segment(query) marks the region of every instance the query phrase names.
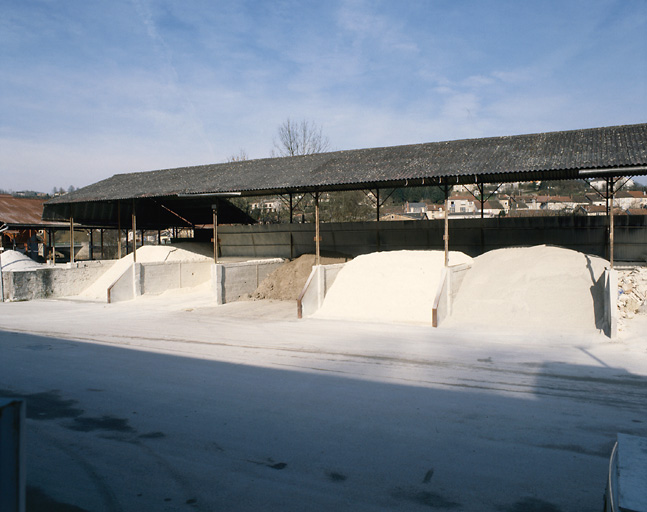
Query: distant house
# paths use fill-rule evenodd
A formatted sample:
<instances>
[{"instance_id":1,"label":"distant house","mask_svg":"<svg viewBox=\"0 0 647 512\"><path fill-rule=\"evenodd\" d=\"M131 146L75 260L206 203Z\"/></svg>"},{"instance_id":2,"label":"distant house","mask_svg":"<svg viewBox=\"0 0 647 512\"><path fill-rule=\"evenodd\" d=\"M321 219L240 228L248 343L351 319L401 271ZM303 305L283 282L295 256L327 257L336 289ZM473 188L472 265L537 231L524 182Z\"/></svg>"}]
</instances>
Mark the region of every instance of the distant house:
<instances>
[{"instance_id":1,"label":"distant house","mask_svg":"<svg viewBox=\"0 0 647 512\"><path fill-rule=\"evenodd\" d=\"M427 204L422 202L405 202L405 213L410 214L414 213L417 214L422 213L426 213L428 208Z\"/></svg>"},{"instance_id":2,"label":"distant house","mask_svg":"<svg viewBox=\"0 0 647 512\"><path fill-rule=\"evenodd\" d=\"M647 193L643 191L619 190L615 195L614 200L614 204L626 209L633 208L641 208L647 206Z\"/></svg>"},{"instance_id":3,"label":"distant house","mask_svg":"<svg viewBox=\"0 0 647 512\"><path fill-rule=\"evenodd\" d=\"M540 204L540 209L551 210L568 210L572 211L575 207L577 205L570 196L540 196L536 199Z\"/></svg>"},{"instance_id":4,"label":"distant house","mask_svg":"<svg viewBox=\"0 0 647 512\"><path fill-rule=\"evenodd\" d=\"M606 205L606 198L597 193L586 193L585 196L589 204L601 206Z\"/></svg>"},{"instance_id":5,"label":"distant house","mask_svg":"<svg viewBox=\"0 0 647 512\"><path fill-rule=\"evenodd\" d=\"M588 204L590 205L580 205L575 209L574 213L578 215L595 216L604 216L607 214L606 207L607 206L601 205Z\"/></svg>"},{"instance_id":6,"label":"distant house","mask_svg":"<svg viewBox=\"0 0 647 512\"><path fill-rule=\"evenodd\" d=\"M444 218L445 214L445 210L444 205L440 204L432 204L428 206L426 215L429 220L438 219Z\"/></svg>"},{"instance_id":7,"label":"distant house","mask_svg":"<svg viewBox=\"0 0 647 512\"><path fill-rule=\"evenodd\" d=\"M647 216L647 208L630 208L626 210L626 211L628 215L634 215Z\"/></svg>"},{"instance_id":8,"label":"distant house","mask_svg":"<svg viewBox=\"0 0 647 512\"><path fill-rule=\"evenodd\" d=\"M479 203L474 197L468 196L453 196L448 199L449 205L449 213L470 213L474 214L476 211L476 203Z\"/></svg>"},{"instance_id":9,"label":"distant house","mask_svg":"<svg viewBox=\"0 0 647 512\"><path fill-rule=\"evenodd\" d=\"M504 205L498 200L487 200L483 205L483 217L493 217L498 216L506 212ZM476 208L476 213L480 215L480 203L477 203Z\"/></svg>"}]
</instances>

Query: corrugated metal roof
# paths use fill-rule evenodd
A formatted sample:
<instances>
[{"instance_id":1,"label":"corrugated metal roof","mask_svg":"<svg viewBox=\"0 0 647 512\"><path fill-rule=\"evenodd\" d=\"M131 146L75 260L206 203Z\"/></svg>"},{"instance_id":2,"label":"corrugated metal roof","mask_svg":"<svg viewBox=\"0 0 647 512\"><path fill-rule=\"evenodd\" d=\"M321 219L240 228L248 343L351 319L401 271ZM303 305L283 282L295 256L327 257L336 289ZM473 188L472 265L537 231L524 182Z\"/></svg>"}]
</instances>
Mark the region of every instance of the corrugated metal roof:
<instances>
[{"instance_id":1,"label":"corrugated metal roof","mask_svg":"<svg viewBox=\"0 0 647 512\"><path fill-rule=\"evenodd\" d=\"M67 217L70 211L87 210L91 203L101 202L103 210L115 210L107 203L119 200L153 198L170 201L187 194L210 194L239 193L243 195L257 195L293 192L324 191L365 188L383 188L438 184L442 181L456 183L576 179L580 170L609 170L607 175L621 175L628 171L622 169L634 167L633 174L647 174L647 137L647 123L641 124L513 136L496 137L333 152L313 155L252 160L117 175L65 195L54 198L46 203L43 218L58 219ZM99 219L98 213L91 218Z\"/></svg>"},{"instance_id":2,"label":"corrugated metal roof","mask_svg":"<svg viewBox=\"0 0 647 512\"><path fill-rule=\"evenodd\" d=\"M117 175L47 202L52 204L168 196L193 193L220 193L237 192L249 194L349 188L370 185L390 185L411 180L437 180L454 176L459 182L489 181L493 182L544 179L567 179L577 177L577 170L647 165L647 123L643 124L535 134L486 138L334 152L303 156L251 160Z\"/></svg>"},{"instance_id":3,"label":"corrugated metal roof","mask_svg":"<svg viewBox=\"0 0 647 512\"><path fill-rule=\"evenodd\" d=\"M39 228L60 226L62 224L44 221L41 219L43 208L44 200L36 198L26 198L16 197L6 194L0 194L0 225L6 224L12 227Z\"/></svg>"}]
</instances>

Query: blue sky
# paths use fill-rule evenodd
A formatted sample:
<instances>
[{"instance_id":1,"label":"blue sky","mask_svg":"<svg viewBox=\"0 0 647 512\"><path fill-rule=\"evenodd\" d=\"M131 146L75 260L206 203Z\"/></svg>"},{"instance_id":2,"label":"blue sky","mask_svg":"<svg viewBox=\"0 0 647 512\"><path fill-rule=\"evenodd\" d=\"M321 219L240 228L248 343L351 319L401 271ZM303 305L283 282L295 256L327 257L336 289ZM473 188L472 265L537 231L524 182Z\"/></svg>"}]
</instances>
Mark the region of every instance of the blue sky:
<instances>
[{"instance_id":1,"label":"blue sky","mask_svg":"<svg viewBox=\"0 0 647 512\"><path fill-rule=\"evenodd\" d=\"M189 0L0 0L0 189L51 191L53 187L84 186L116 174L225 161L242 149L252 158L269 157L277 128L286 118L311 120L322 126L334 149L350 149L647 122L647 0L526 1L396 0L243 1Z\"/></svg>"}]
</instances>

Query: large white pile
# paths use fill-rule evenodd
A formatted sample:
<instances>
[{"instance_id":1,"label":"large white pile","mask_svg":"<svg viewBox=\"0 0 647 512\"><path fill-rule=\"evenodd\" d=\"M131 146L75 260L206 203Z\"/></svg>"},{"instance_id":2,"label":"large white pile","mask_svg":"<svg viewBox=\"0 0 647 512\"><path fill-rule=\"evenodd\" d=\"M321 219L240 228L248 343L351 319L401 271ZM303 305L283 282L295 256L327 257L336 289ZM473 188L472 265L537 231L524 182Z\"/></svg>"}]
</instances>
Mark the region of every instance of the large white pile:
<instances>
[{"instance_id":1,"label":"large white pile","mask_svg":"<svg viewBox=\"0 0 647 512\"><path fill-rule=\"evenodd\" d=\"M603 308L603 286L600 279L608 262L600 258L564 248L543 245L524 248L509 248L491 251L475 258L472 267L467 273L454 303L452 315L445 325L458 326L485 326L496 329L532 332L536 333L548 330L596 330L596 309L599 327Z\"/></svg>"},{"instance_id":2,"label":"large white pile","mask_svg":"<svg viewBox=\"0 0 647 512\"><path fill-rule=\"evenodd\" d=\"M143 246L137 250L137 263L154 263L188 261L203 261L211 259L200 245L196 244L182 244L182 248L175 246L166 245L152 246ZM133 263L133 255L132 253L117 261L113 266L102 275L90 286L80 293L80 296L95 299L105 300L106 296L107 290Z\"/></svg>"},{"instance_id":3,"label":"large white pile","mask_svg":"<svg viewBox=\"0 0 647 512\"><path fill-rule=\"evenodd\" d=\"M5 250L0 257L2 267L2 271L18 271L33 270L44 267L43 265L36 262L24 254L13 250Z\"/></svg>"},{"instance_id":4,"label":"large white pile","mask_svg":"<svg viewBox=\"0 0 647 512\"><path fill-rule=\"evenodd\" d=\"M444 265L444 251L394 251L375 253L359 256L346 264L337 276L334 283L328 292L322 306L313 316L322 318L385 322L431 323L433 303ZM471 262L471 258L463 253L451 251L449 255L450 265L454 265Z\"/></svg>"}]
</instances>

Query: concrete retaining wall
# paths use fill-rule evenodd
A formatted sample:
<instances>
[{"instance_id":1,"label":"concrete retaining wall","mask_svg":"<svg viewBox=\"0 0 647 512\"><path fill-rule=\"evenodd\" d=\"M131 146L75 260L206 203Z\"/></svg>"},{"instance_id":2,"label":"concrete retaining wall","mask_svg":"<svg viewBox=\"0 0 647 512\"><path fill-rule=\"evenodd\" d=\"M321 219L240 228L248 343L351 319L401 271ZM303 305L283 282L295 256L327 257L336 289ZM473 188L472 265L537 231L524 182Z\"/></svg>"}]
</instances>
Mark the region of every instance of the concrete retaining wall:
<instances>
[{"instance_id":1,"label":"concrete retaining wall","mask_svg":"<svg viewBox=\"0 0 647 512\"><path fill-rule=\"evenodd\" d=\"M261 282L273 271L285 262L277 258L268 260L236 263L212 264L212 282L217 304L222 304L235 301L245 294L253 293Z\"/></svg>"},{"instance_id":2,"label":"concrete retaining wall","mask_svg":"<svg viewBox=\"0 0 647 512\"><path fill-rule=\"evenodd\" d=\"M301 294L297 302L297 314L299 318L310 316L320 308L328 291L333 284L338 274L345 264L340 262L339 264L325 265L314 266Z\"/></svg>"},{"instance_id":3,"label":"concrete retaining wall","mask_svg":"<svg viewBox=\"0 0 647 512\"><path fill-rule=\"evenodd\" d=\"M172 289L194 287L210 280L213 263L209 261L194 262L135 263L110 285L107 291L107 302L112 303L127 300L131 300L142 294L156 295Z\"/></svg>"},{"instance_id":4,"label":"concrete retaining wall","mask_svg":"<svg viewBox=\"0 0 647 512\"><path fill-rule=\"evenodd\" d=\"M46 266L35 270L6 272L2 273L4 288L4 301L18 301L62 297L77 295L91 284L111 267L116 262L111 260L102 260L100 261L80 262L68 267L57 266L53 267Z\"/></svg>"},{"instance_id":5,"label":"concrete retaining wall","mask_svg":"<svg viewBox=\"0 0 647 512\"><path fill-rule=\"evenodd\" d=\"M607 268L604 274L604 310L605 330L607 335L612 339L616 337L618 332L618 309L617 305L618 295L618 275L616 270Z\"/></svg>"},{"instance_id":6,"label":"concrete retaining wall","mask_svg":"<svg viewBox=\"0 0 647 512\"><path fill-rule=\"evenodd\" d=\"M210 260L202 262L152 263L143 263L141 275L142 289L142 294L160 294L169 289L192 287L197 286L207 281L211 278L211 268L213 264Z\"/></svg>"}]
</instances>

